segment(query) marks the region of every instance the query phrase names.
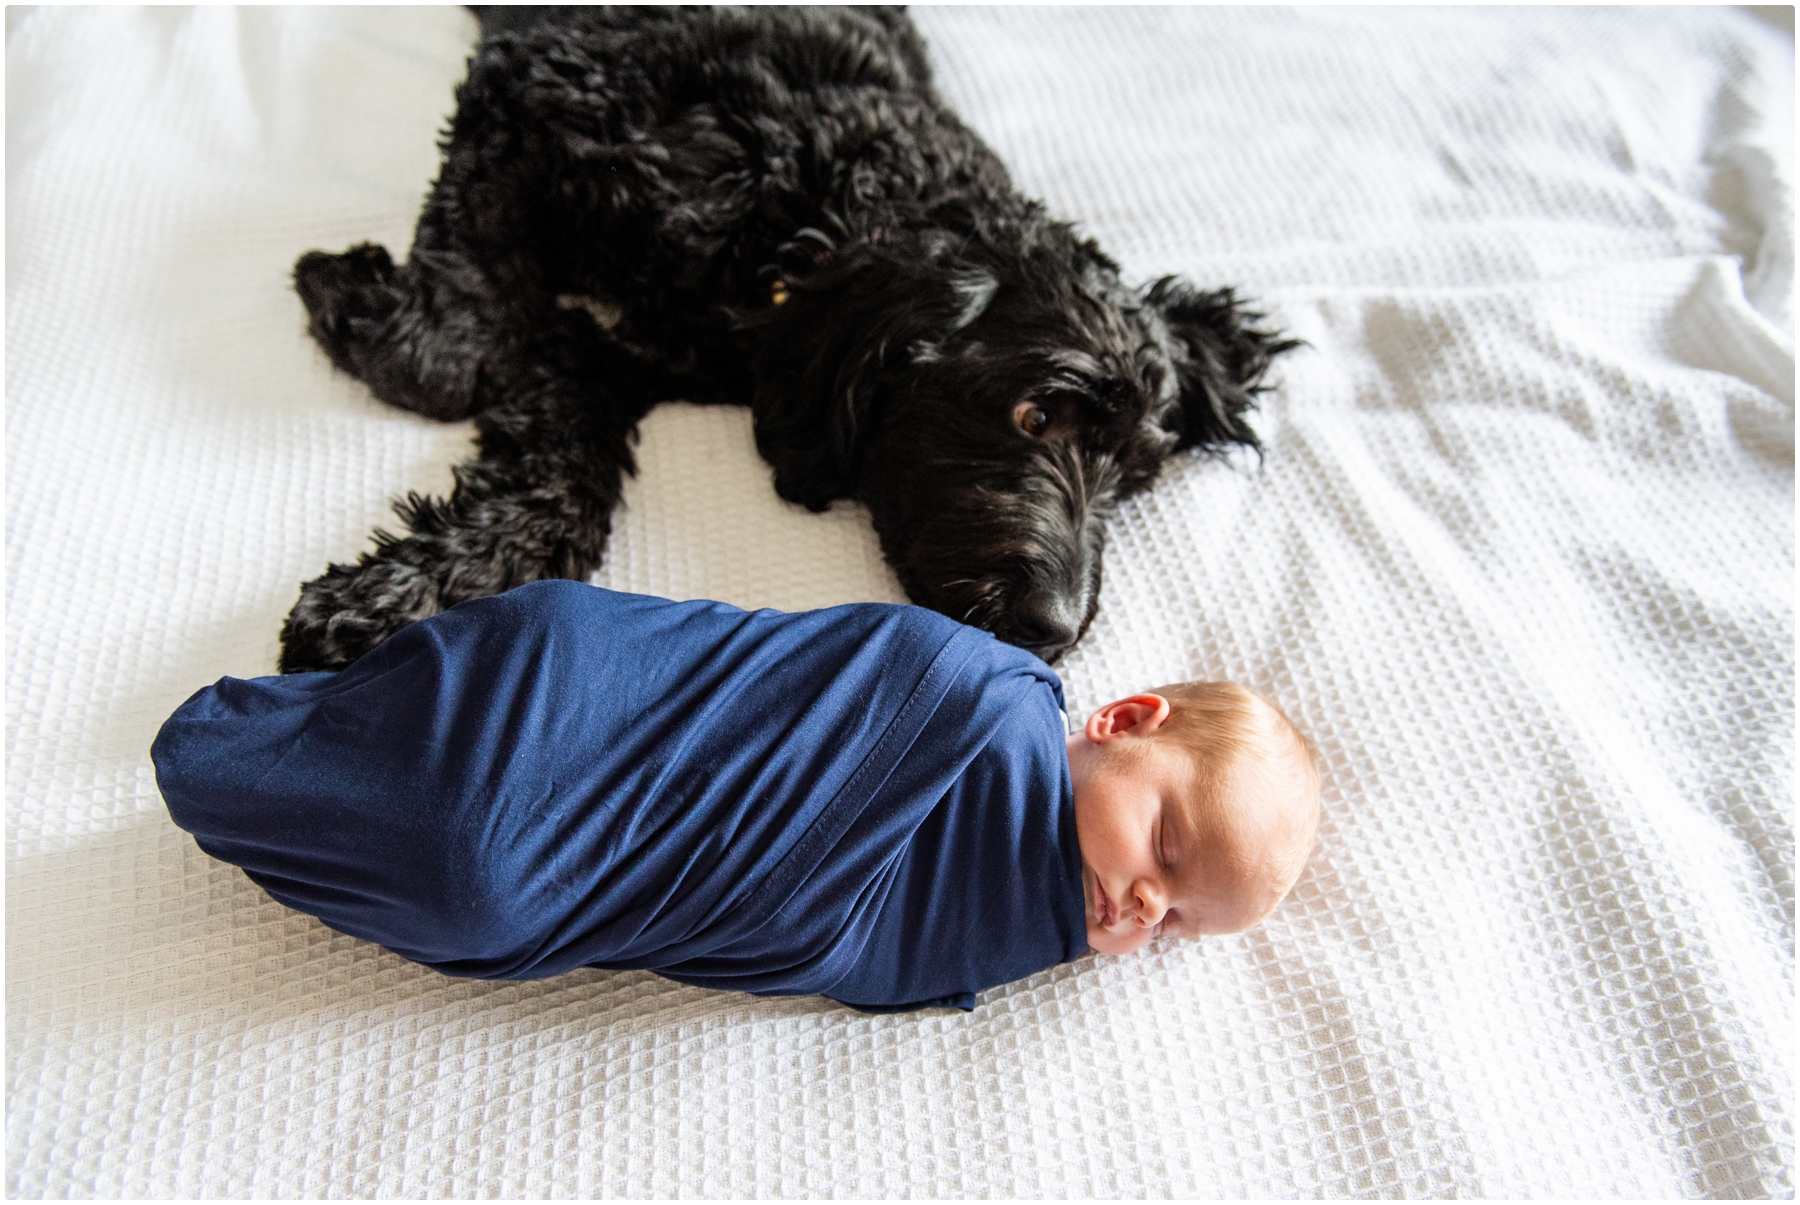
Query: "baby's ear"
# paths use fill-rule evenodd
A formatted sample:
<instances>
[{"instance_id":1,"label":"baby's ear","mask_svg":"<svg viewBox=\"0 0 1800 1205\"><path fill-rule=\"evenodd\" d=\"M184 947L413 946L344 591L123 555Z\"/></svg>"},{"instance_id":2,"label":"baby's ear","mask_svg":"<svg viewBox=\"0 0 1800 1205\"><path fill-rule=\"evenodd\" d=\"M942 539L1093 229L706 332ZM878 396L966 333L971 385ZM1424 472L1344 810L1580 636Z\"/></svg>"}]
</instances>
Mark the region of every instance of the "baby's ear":
<instances>
[{"instance_id":1,"label":"baby's ear","mask_svg":"<svg viewBox=\"0 0 1800 1205\"><path fill-rule=\"evenodd\" d=\"M1090 716L1084 729L1084 734L1092 743L1101 744L1122 738L1149 736L1161 727L1172 713L1172 707L1167 699L1158 694L1144 693L1117 700L1102 707Z\"/></svg>"},{"instance_id":2,"label":"baby's ear","mask_svg":"<svg viewBox=\"0 0 1800 1205\"><path fill-rule=\"evenodd\" d=\"M1145 292L1145 304L1161 317L1171 339L1171 356L1178 382L1177 404L1163 417L1162 425L1177 436L1177 450L1196 447L1219 452L1231 443L1260 449L1259 439L1247 421L1247 412L1255 408L1257 395L1267 388L1260 383L1274 357L1303 345L1260 326L1264 315L1246 309L1230 288L1204 293L1172 275L1156 282Z\"/></svg>"}]
</instances>

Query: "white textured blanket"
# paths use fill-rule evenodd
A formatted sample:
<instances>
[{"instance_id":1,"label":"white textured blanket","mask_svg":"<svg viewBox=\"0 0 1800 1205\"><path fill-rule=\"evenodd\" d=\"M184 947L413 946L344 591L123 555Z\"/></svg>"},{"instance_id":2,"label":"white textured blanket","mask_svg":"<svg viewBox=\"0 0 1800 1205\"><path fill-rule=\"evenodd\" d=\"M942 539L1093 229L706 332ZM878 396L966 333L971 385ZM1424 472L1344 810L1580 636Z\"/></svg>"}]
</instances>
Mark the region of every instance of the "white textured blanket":
<instances>
[{"instance_id":1,"label":"white textured blanket","mask_svg":"<svg viewBox=\"0 0 1800 1205\"><path fill-rule=\"evenodd\" d=\"M397 493L443 490L470 434L382 407L309 345L287 275L298 253L372 238L403 252L474 23L457 9L10 9L7 51L7 1187L10 1196L1792 1195L1794 1180L1792 44L1731 10L919 10L947 95L1035 193L1086 225L1138 280L1172 271L1249 290L1310 347L1283 360L1261 419L1267 463L1183 461L1115 523L1099 620L1063 668L1073 712L1158 680L1230 675L1280 699L1321 748L1328 808L1318 853L1292 899L1255 932L1078 961L985 995L974 1014L862 1017L817 999L770 1001L683 988L643 973L582 972L531 985L454 982L284 910L170 824L146 752L160 720L204 682L273 670L276 631L302 580L360 551ZM775 500L741 411L666 406L653 415L602 583L784 609L898 595L859 509L810 516Z\"/></svg>"}]
</instances>

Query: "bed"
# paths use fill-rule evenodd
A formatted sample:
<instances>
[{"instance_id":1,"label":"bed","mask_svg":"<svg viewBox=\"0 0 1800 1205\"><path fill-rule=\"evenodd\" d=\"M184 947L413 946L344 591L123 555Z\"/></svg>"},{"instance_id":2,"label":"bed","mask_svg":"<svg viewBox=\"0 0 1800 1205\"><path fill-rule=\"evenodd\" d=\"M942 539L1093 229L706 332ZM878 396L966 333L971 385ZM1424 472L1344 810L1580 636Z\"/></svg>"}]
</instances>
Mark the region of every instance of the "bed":
<instances>
[{"instance_id":1,"label":"bed","mask_svg":"<svg viewBox=\"0 0 1800 1205\"><path fill-rule=\"evenodd\" d=\"M1112 1196L1790 1196L1794 1190L1792 39L1732 9L918 9L946 94L1032 191L1097 237L1136 281L1170 272L1242 287L1307 346L1282 361L1258 421L1267 458L1182 459L1113 522L1099 618L1060 668L1074 715L1154 681L1231 676L1280 700L1319 748L1326 804L1318 850L1290 900L1253 932L1082 959L983 994L975 1011L866 1017L817 998L760 999L594 969L521 985L450 980L284 909L173 826L146 753L161 719L211 680L273 672L278 628L302 581L363 550L397 494L444 491L472 433L382 407L311 345L287 276L298 253L370 239L405 248L475 23L460 9L8 9L6 477L6 1182L9 1197ZM652 415L599 585L787 609L901 596L857 507L813 515L775 499L742 410L666 404Z\"/></svg>"}]
</instances>

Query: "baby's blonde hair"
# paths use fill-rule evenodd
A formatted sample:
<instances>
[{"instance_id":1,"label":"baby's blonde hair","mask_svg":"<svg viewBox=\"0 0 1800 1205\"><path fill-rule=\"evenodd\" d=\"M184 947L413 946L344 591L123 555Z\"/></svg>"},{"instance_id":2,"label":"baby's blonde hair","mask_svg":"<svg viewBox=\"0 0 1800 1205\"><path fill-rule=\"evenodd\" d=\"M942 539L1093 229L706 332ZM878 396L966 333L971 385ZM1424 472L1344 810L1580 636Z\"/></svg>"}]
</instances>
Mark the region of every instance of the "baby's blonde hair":
<instances>
[{"instance_id":1,"label":"baby's blonde hair","mask_svg":"<svg viewBox=\"0 0 1800 1205\"><path fill-rule=\"evenodd\" d=\"M1159 687L1150 692L1168 699L1172 712L1156 736L1174 741L1190 755L1196 772L1198 808L1211 812L1228 789L1247 790L1266 808L1278 809L1288 839L1271 843L1267 873L1286 890L1297 879L1311 850L1319 821L1320 778L1311 744L1277 704L1235 683L1220 681L1194 681ZM1206 816L1193 816L1194 823L1205 824Z\"/></svg>"}]
</instances>

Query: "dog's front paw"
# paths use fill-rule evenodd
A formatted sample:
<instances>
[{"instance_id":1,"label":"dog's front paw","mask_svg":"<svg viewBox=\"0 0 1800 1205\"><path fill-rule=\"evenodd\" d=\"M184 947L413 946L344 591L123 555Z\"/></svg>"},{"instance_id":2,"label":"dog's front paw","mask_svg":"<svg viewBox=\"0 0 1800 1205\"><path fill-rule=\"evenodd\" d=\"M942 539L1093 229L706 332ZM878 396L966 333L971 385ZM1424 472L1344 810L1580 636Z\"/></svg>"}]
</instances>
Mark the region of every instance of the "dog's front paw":
<instances>
[{"instance_id":1,"label":"dog's front paw","mask_svg":"<svg viewBox=\"0 0 1800 1205\"><path fill-rule=\"evenodd\" d=\"M338 367L362 380L366 356L362 352L377 339L382 326L402 305L406 296L396 281L396 269L386 248L366 242L337 255L314 251L299 258L294 269L295 286L309 313L311 334Z\"/></svg>"},{"instance_id":2,"label":"dog's front paw","mask_svg":"<svg viewBox=\"0 0 1800 1205\"><path fill-rule=\"evenodd\" d=\"M441 609L436 585L416 567L386 559L366 558L357 567L333 564L323 576L306 583L282 630L279 669L282 674L343 669L408 623L435 614Z\"/></svg>"}]
</instances>

